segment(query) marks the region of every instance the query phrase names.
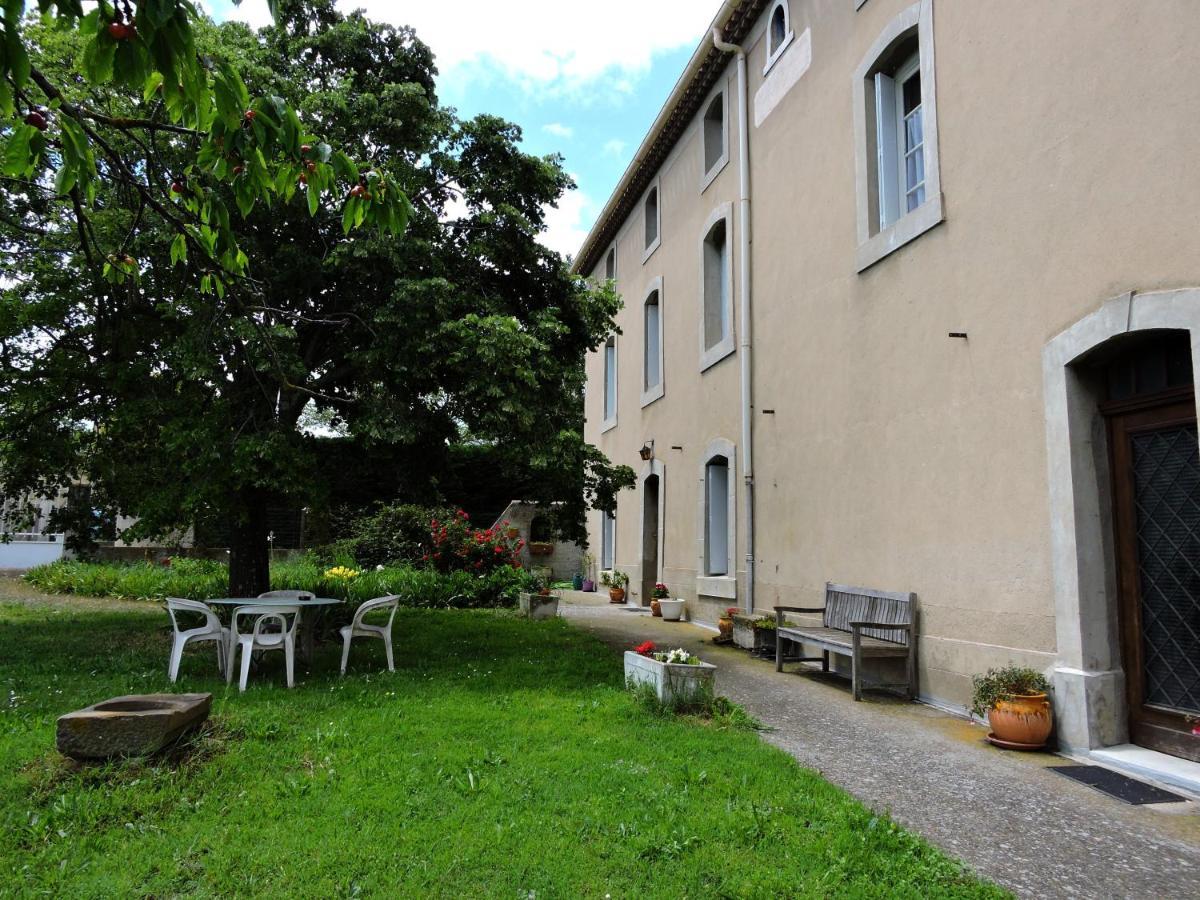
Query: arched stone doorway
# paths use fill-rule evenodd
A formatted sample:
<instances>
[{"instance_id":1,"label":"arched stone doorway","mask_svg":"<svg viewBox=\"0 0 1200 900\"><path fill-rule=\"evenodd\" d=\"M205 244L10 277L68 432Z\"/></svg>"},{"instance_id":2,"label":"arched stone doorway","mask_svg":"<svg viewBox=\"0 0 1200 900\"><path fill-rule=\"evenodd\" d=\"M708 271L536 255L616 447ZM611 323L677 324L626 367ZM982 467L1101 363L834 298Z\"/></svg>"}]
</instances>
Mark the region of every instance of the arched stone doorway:
<instances>
[{"instance_id":1,"label":"arched stone doorway","mask_svg":"<svg viewBox=\"0 0 1200 900\"><path fill-rule=\"evenodd\" d=\"M1200 573L1193 579L1191 569L1200 562L1190 548L1200 540L1200 490L1200 453L1196 446L1196 373L1192 363L1200 349L1200 289L1118 296L1050 342L1043 355L1058 659L1054 671L1060 742L1065 748L1084 751L1135 740L1151 748L1190 758L1200 758L1200 741L1183 728L1188 707L1200 703L1200 663L1193 655L1200 647ZM1138 365L1149 380L1138 386Z\"/></svg>"},{"instance_id":2,"label":"arched stone doorway","mask_svg":"<svg viewBox=\"0 0 1200 900\"><path fill-rule=\"evenodd\" d=\"M663 579L663 558L665 514L665 465L657 460L649 460L642 470L639 479L642 497L640 591L637 599L640 605L648 606L652 597L655 583Z\"/></svg>"}]
</instances>

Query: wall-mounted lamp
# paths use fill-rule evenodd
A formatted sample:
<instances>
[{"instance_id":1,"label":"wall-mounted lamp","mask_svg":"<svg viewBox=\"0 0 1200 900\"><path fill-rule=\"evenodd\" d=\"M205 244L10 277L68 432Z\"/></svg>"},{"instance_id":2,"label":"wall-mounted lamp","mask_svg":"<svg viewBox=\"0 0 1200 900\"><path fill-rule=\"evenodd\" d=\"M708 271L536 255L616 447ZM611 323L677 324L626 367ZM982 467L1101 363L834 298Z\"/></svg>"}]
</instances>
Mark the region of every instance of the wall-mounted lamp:
<instances>
[{"instance_id":1,"label":"wall-mounted lamp","mask_svg":"<svg viewBox=\"0 0 1200 900\"><path fill-rule=\"evenodd\" d=\"M651 439L643 445L641 449L638 451L640 458L644 461L650 461L654 456L654 441Z\"/></svg>"}]
</instances>

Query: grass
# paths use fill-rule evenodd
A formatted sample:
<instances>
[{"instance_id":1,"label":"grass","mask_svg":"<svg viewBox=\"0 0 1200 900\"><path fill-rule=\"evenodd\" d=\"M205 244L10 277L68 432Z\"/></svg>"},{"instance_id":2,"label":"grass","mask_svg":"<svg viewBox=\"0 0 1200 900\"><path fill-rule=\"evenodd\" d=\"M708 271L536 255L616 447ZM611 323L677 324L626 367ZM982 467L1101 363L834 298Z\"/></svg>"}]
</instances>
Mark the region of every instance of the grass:
<instances>
[{"instance_id":1,"label":"grass","mask_svg":"<svg viewBox=\"0 0 1200 900\"><path fill-rule=\"evenodd\" d=\"M164 677L169 639L165 613L152 609L113 609L42 599L0 604L0 895L75 897L134 895L621 897L1000 896L950 859L760 741L743 717L724 705L712 719L675 717L650 709L622 688L619 656L562 620L530 623L504 611L401 610L396 622L397 672L384 672L380 645L355 645L348 678L336 677L338 648L325 647L292 692L283 688L279 662L271 657L242 696L217 679L210 650L186 654L178 690L215 693L213 724L170 758L75 767L52 751L56 716L112 695L173 689Z\"/></svg>"}]
</instances>

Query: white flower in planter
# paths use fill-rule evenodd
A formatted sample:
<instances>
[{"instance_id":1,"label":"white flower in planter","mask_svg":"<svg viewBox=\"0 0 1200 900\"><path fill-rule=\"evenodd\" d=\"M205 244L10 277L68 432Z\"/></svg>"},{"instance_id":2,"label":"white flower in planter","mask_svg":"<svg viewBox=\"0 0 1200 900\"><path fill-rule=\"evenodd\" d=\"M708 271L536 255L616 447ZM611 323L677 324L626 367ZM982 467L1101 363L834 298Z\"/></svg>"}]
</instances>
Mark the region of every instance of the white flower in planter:
<instances>
[{"instance_id":1,"label":"white flower in planter","mask_svg":"<svg viewBox=\"0 0 1200 900\"><path fill-rule=\"evenodd\" d=\"M683 648L680 648L670 651L666 654L662 661L668 664L690 664L692 659L691 654Z\"/></svg>"}]
</instances>

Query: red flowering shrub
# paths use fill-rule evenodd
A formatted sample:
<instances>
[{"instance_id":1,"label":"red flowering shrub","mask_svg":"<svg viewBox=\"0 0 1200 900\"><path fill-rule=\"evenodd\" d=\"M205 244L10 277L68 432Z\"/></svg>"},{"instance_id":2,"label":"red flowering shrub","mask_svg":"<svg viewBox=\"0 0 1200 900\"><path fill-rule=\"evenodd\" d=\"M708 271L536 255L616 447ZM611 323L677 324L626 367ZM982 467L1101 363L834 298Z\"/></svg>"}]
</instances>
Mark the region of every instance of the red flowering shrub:
<instances>
[{"instance_id":1,"label":"red flowering shrub","mask_svg":"<svg viewBox=\"0 0 1200 900\"><path fill-rule=\"evenodd\" d=\"M634 652L643 656L652 657L656 650L656 645L651 641L646 641L634 648Z\"/></svg>"},{"instance_id":2,"label":"red flowering shrub","mask_svg":"<svg viewBox=\"0 0 1200 900\"><path fill-rule=\"evenodd\" d=\"M500 568L520 568L523 540L508 537L505 531L506 522L485 530L473 528L465 511L459 509L449 518L433 518L430 523L430 546L422 559L441 572L467 571L483 575Z\"/></svg>"}]
</instances>

